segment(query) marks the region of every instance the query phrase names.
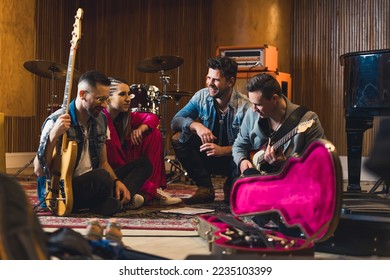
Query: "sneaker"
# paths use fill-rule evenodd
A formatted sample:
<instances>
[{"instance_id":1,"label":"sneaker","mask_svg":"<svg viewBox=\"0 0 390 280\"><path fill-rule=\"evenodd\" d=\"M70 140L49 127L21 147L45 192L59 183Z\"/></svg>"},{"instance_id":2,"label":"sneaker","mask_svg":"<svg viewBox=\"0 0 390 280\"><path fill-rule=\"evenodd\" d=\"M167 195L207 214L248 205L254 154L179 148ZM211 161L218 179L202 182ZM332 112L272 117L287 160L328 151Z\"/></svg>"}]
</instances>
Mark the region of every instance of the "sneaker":
<instances>
[{"instance_id":1,"label":"sneaker","mask_svg":"<svg viewBox=\"0 0 390 280\"><path fill-rule=\"evenodd\" d=\"M106 227L106 239L112 241L116 242L120 244L122 243L122 236L121 227L119 223L118 223L116 219L110 219Z\"/></svg>"},{"instance_id":2,"label":"sneaker","mask_svg":"<svg viewBox=\"0 0 390 280\"><path fill-rule=\"evenodd\" d=\"M159 204L166 205L171 205L180 203L183 201L179 198L173 197L168 193L163 190L163 189L160 188L156 190L157 193L156 198L159 202Z\"/></svg>"},{"instance_id":3,"label":"sneaker","mask_svg":"<svg viewBox=\"0 0 390 280\"><path fill-rule=\"evenodd\" d=\"M200 204L213 202L215 198L215 193L213 188L211 187L198 187L195 194L191 197L184 200L185 203L190 205L193 204Z\"/></svg>"},{"instance_id":4,"label":"sneaker","mask_svg":"<svg viewBox=\"0 0 390 280\"><path fill-rule=\"evenodd\" d=\"M103 237L103 228L99 222L98 219L94 218L90 220L89 220L87 224L86 233L86 238L90 240L101 240Z\"/></svg>"},{"instance_id":5,"label":"sneaker","mask_svg":"<svg viewBox=\"0 0 390 280\"><path fill-rule=\"evenodd\" d=\"M126 204L125 203L124 209L127 210L134 210L139 208L142 207L145 202L145 198L141 195L139 194L135 194L132 198L130 202Z\"/></svg>"}]
</instances>

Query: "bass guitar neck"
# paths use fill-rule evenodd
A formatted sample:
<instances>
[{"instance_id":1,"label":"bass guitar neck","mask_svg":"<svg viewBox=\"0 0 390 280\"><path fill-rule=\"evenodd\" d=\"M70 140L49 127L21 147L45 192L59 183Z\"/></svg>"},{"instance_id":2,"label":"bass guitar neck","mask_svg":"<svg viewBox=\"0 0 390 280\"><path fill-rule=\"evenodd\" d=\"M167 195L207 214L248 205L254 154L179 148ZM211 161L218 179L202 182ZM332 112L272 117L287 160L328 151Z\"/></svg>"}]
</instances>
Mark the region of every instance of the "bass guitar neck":
<instances>
[{"instance_id":1,"label":"bass guitar neck","mask_svg":"<svg viewBox=\"0 0 390 280\"><path fill-rule=\"evenodd\" d=\"M47 180L47 187L46 203L51 212L59 216L66 216L71 213L73 206L73 198L72 179L77 157L77 145L76 141L68 141L66 133L62 137L61 148L55 150L53 155L51 169L51 178ZM68 113L69 105L70 101L69 97L72 87L76 51L81 37L81 21L83 14L83 9L78 9L75 19L74 28L72 32L72 36L70 52L67 71L66 82L64 93L63 105L64 113Z\"/></svg>"}]
</instances>

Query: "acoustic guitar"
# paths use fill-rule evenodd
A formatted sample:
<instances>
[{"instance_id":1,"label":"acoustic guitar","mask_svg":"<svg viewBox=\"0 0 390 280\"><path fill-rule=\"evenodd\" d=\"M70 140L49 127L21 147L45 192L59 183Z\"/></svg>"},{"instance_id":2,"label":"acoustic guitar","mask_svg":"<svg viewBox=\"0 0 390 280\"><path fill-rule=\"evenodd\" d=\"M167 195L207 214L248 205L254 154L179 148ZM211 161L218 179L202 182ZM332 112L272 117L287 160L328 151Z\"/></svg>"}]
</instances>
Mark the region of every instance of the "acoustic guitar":
<instances>
[{"instance_id":1,"label":"acoustic guitar","mask_svg":"<svg viewBox=\"0 0 390 280\"><path fill-rule=\"evenodd\" d=\"M309 129L315 122L316 121L313 119L306 121L300 123L294 128L284 136L272 145L276 151L279 148L297 134L305 132L308 128ZM258 150L250 152L250 158L252 162L252 163L257 170L262 171L263 169L263 165L267 163L265 162L264 158L265 150L267 148L268 144L269 143L266 143Z\"/></svg>"},{"instance_id":2,"label":"acoustic guitar","mask_svg":"<svg viewBox=\"0 0 390 280\"><path fill-rule=\"evenodd\" d=\"M77 145L76 141L68 141L66 133L62 134L62 147L54 150L51 168L51 176L50 180L47 180L47 193L46 202L48 207L53 214L60 216L66 216L71 213L73 206L72 176L74 171L77 155ZM69 94L71 94L76 51L81 37L81 21L83 14L83 10L79 8L75 17L74 28L72 32L72 36L65 87L62 107L64 111L64 114L68 114L70 101Z\"/></svg>"}]
</instances>

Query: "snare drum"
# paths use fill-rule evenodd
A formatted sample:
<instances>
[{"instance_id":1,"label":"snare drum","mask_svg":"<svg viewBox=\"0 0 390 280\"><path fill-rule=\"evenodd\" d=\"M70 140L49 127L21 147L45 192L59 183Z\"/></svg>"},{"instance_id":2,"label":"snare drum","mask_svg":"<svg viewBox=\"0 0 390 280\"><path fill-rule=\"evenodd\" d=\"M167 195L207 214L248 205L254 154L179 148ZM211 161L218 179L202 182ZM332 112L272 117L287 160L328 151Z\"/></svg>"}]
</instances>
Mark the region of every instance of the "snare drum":
<instances>
[{"instance_id":1,"label":"snare drum","mask_svg":"<svg viewBox=\"0 0 390 280\"><path fill-rule=\"evenodd\" d=\"M160 92L158 88L154 86L150 86L146 84L134 84L130 86L131 98L131 104L130 102L132 112L140 112L151 113L159 115L159 107L160 97L159 99Z\"/></svg>"}]
</instances>

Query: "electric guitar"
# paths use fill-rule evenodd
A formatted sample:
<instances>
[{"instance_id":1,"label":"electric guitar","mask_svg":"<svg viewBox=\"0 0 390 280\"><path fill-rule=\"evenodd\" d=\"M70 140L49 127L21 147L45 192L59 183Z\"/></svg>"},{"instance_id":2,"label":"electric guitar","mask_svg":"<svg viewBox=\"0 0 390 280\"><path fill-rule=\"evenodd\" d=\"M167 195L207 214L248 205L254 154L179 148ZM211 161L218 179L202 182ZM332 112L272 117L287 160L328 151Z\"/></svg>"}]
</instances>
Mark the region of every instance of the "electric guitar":
<instances>
[{"instance_id":1,"label":"electric guitar","mask_svg":"<svg viewBox=\"0 0 390 280\"><path fill-rule=\"evenodd\" d=\"M57 147L54 152L51 167L51 178L47 180L46 189L47 189L46 204L52 213L59 216L67 216L72 212L73 204L72 175L75 167L77 155L77 145L76 141L68 141L66 133L62 134L62 144L61 148ZM67 72L62 109L64 110L64 114L68 114L70 101L69 96L71 92L72 86L74 68L76 51L81 37L81 20L83 16L83 10L79 8L75 17L74 27L72 34L71 44Z\"/></svg>"},{"instance_id":2,"label":"electric guitar","mask_svg":"<svg viewBox=\"0 0 390 280\"><path fill-rule=\"evenodd\" d=\"M294 136L294 135L305 132L308 128L309 129L315 122L316 121L313 119L306 121L300 123L293 129L288 133L272 145L276 151L279 148ZM267 148L268 144L267 142L266 144L261 147L260 150L256 151L251 151L250 153L250 157L252 161L252 163L257 170L262 171L262 166L266 163L264 159L265 149Z\"/></svg>"}]
</instances>

